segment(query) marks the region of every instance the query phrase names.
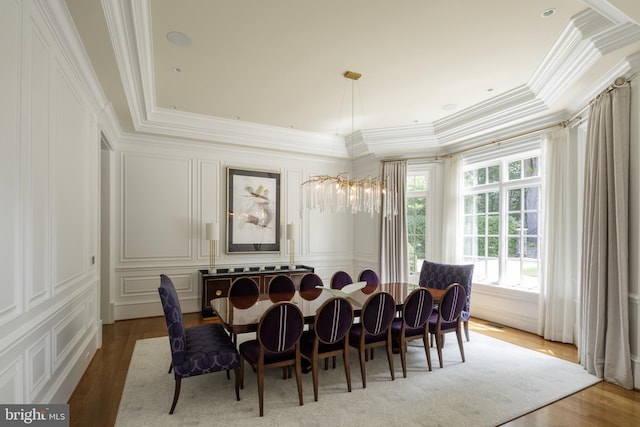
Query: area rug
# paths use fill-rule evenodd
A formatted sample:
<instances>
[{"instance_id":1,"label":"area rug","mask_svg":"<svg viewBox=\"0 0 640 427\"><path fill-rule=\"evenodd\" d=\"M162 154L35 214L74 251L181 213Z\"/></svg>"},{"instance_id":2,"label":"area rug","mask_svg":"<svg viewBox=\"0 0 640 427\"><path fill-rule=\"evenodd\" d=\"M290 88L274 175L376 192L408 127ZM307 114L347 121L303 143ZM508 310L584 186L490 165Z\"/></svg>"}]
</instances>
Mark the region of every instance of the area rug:
<instances>
[{"instance_id":1,"label":"area rug","mask_svg":"<svg viewBox=\"0 0 640 427\"><path fill-rule=\"evenodd\" d=\"M237 426L398 426L405 425L428 426L496 426L560 399L600 381L579 365L472 332L470 342L464 342L466 362L462 363L455 337L448 339L443 350L444 368L439 368L436 350L432 349L433 371L427 371L425 354L420 341L409 343L407 378L403 378L399 354L394 355L395 381L391 381L386 355L378 349L373 360L367 362L367 387L363 390L357 354L353 348L351 354L352 393L347 392L343 366L339 358L336 369L319 370L319 401L314 401L311 374L303 374L304 405L299 407L295 377L283 381L281 369L268 370L265 378L264 417L259 417L256 375L249 366L245 367L245 385L239 402L235 398L233 375L229 381L224 372L183 379L180 397L173 415L168 415L174 391L174 376L167 373L170 362L168 337L145 339L136 342L117 416L116 426L171 426L204 425Z\"/></svg>"}]
</instances>

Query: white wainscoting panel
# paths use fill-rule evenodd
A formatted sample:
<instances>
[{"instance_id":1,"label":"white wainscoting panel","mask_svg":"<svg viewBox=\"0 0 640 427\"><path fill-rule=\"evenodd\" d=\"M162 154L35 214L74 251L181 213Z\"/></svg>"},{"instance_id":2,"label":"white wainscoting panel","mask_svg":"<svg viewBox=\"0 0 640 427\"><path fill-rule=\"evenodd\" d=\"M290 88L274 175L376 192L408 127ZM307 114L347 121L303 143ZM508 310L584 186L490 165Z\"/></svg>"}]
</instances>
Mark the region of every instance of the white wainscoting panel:
<instances>
[{"instance_id":1,"label":"white wainscoting panel","mask_svg":"<svg viewBox=\"0 0 640 427\"><path fill-rule=\"evenodd\" d=\"M139 153L125 153L122 158L121 195L122 217L122 240L121 261L162 260L183 260L191 258L192 202L192 161L189 157L167 156Z\"/></svg>"},{"instance_id":2,"label":"white wainscoting panel","mask_svg":"<svg viewBox=\"0 0 640 427\"><path fill-rule=\"evenodd\" d=\"M29 161L27 180L30 190L29 197L25 197L24 218L31 227L25 227L24 234L25 247L24 272L26 310L28 311L47 300L51 296L52 280L50 257L51 253L51 242L49 237L51 232L50 187L50 119L50 60L45 36L36 25L31 25L30 30L31 53L29 110L31 118L29 122L28 139L24 146L29 148L25 154Z\"/></svg>"},{"instance_id":3,"label":"white wainscoting panel","mask_svg":"<svg viewBox=\"0 0 640 427\"><path fill-rule=\"evenodd\" d=\"M471 316L534 333L537 333L538 308L538 293L528 292L495 286L479 284L474 283L472 287L471 302L470 310Z\"/></svg>"},{"instance_id":4,"label":"white wainscoting panel","mask_svg":"<svg viewBox=\"0 0 640 427\"><path fill-rule=\"evenodd\" d=\"M200 207L199 205L200 219L196 225L196 241L200 242L198 254L198 259L203 260L208 266L209 262L210 243L206 238L206 233L205 224L209 222L218 223L220 239L215 246L215 255L216 259L220 258L221 250L223 248L226 237L226 203L220 198L221 190L224 195L225 180L221 179L220 162L204 160L199 162L199 175L198 182Z\"/></svg>"},{"instance_id":5,"label":"white wainscoting panel","mask_svg":"<svg viewBox=\"0 0 640 427\"><path fill-rule=\"evenodd\" d=\"M18 358L8 363L4 369L0 370L0 402L7 404L13 404L22 403L23 399L24 370L22 364L22 359Z\"/></svg>"},{"instance_id":6,"label":"white wainscoting panel","mask_svg":"<svg viewBox=\"0 0 640 427\"><path fill-rule=\"evenodd\" d=\"M88 229L88 203L87 143L85 136L85 127L86 119L81 101L64 74L65 70L60 66L54 67L55 80L54 87L55 97L51 116L53 128L52 132L51 149L53 160L51 181L53 186L54 213L55 223L54 231L55 253L56 292L60 292L63 287L82 275L89 260L85 258L87 251L85 243Z\"/></svg>"},{"instance_id":7,"label":"white wainscoting panel","mask_svg":"<svg viewBox=\"0 0 640 427\"><path fill-rule=\"evenodd\" d=\"M297 227L297 234L294 238L294 262L301 265L301 251L303 244L301 237L303 232L302 219L302 191L301 187L302 181L302 172L299 170L289 169L283 175L283 180L281 187L283 203L282 226L282 235L284 239L285 253L290 256L290 243L286 235L286 225L292 223Z\"/></svg>"},{"instance_id":8,"label":"white wainscoting panel","mask_svg":"<svg viewBox=\"0 0 640 427\"><path fill-rule=\"evenodd\" d=\"M34 401L34 397L41 392L46 383L51 377L51 342L50 335L47 333L27 349L26 354L27 369L26 370L27 400Z\"/></svg>"},{"instance_id":9,"label":"white wainscoting panel","mask_svg":"<svg viewBox=\"0 0 640 427\"><path fill-rule=\"evenodd\" d=\"M87 323L86 313L84 305L77 305L70 312L55 325L52 330L53 342L53 354L54 370L57 370L71 352L76 344L78 343L88 326Z\"/></svg>"},{"instance_id":10,"label":"white wainscoting panel","mask_svg":"<svg viewBox=\"0 0 640 427\"><path fill-rule=\"evenodd\" d=\"M116 272L120 293L116 299L115 320L157 316L162 316L163 312L158 292L160 284L160 274L165 274L171 278L179 297L183 313L200 311L200 288L198 272L192 268L177 269L173 268L158 268L141 270L123 269Z\"/></svg>"},{"instance_id":11,"label":"white wainscoting panel","mask_svg":"<svg viewBox=\"0 0 640 427\"><path fill-rule=\"evenodd\" d=\"M20 219L19 211L21 200L19 193L21 172L20 165L20 111L21 41L22 21L20 4L16 1L10 0L0 2L0 51L3 57L3 65L0 69L0 87L3 101L0 105L0 196L2 200L0 208L0 270L3 276L2 295L0 299L0 326L17 316L20 312L21 289L19 276L20 254L19 234L20 230Z\"/></svg>"}]
</instances>

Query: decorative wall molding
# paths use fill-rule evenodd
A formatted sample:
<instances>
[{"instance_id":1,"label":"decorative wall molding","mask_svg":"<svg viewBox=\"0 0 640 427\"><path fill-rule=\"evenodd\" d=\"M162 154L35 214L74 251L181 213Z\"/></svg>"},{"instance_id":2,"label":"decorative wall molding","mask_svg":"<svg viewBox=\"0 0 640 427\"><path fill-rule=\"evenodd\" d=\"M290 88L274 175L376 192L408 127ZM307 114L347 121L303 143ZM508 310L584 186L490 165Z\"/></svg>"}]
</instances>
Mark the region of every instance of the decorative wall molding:
<instances>
[{"instance_id":1,"label":"decorative wall molding","mask_svg":"<svg viewBox=\"0 0 640 427\"><path fill-rule=\"evenodd\" d=\"M588 1L591 7L573 17L556 41L532 78L527 84L431 124L359 131L353 136L352 153L347 152L343 138L336 145L335 136L179 112L156 107L152 66L151 22L149 0L142 0L131 4L122 1L106 4L105 9L110 32L114 41L117 62L127 80L124 85L136 130L230 144L239 148L269 146L273 149L291 152L303 151L311 154L341 158L352 156L356 158L369 154L379 157L392 157L427 151L442 155L442 146L448 146L447 151L460 150L459 142L474 138L487 138L497 129L507 128L523 119L548 112L549 105L568 90L567 81L577 80L600 58L610 52L640 40L640 27L631 22L604 1Z\"/></svg>"},{"instance_id":2,"label":"decorative wall molding","mask_svg":"<svg viewBox=\"0 0 640 427\"><path fill-rule=\"evenodd\" d=\"M8 404L23 402L24 376L23 361L21 356L10 361L6 360L6 368L0 372L0 398L2 402Z\"/></svg>"},{"instance_id":3,"label":"decorative wall molding","mask_svg":"<svg viewBox=\"0 0 640 427\"><path fill-rule=\"evenodd\" d=\"M120 241L120 262L158 261L173 262L191 260L193 248L192 240L193 218L193 159L186 155L176 155L141 153L122 153L120 172L120 204L121 208L120 219L121 226ZM175 219L181 219L185 223L176 225Z\"/></svg>"},{"instance_id":4,"label":"decorative wall molding","mask_svg":"<svg viewBox=\"0 0 640 427\"><path fill-rule=\"evenodd\" d=\"M101 334L96 313L98 305L96 267L90 264L90 255L95 253L97 229L97 174L99 137L94 135L99 84L88 61L63 1L9 0L2 3L0 17L3 52L8 64L0 74L0 84L5 102L0 121L0 166L4 204L12 207L11 211L0 209L2 239L0 268L5 278L1 286L3 298L0 311L0 402L11 403L52 402L66 402L78 379L67 375L71 372L83 372L96 350Z\"/></svg>"},{"instance_id":5,"label":"decorative wall molding","mask_svg":"<svg viewBox=\"0 0 640 427\"><path fill-rule=\"evenodd\" d=\"M47 332L38 340L26 350L26 355L27 367L26 371L27 401L34 401L34 399L42 390L51 377L51 335Z\"/></svg>"}]
</instances>

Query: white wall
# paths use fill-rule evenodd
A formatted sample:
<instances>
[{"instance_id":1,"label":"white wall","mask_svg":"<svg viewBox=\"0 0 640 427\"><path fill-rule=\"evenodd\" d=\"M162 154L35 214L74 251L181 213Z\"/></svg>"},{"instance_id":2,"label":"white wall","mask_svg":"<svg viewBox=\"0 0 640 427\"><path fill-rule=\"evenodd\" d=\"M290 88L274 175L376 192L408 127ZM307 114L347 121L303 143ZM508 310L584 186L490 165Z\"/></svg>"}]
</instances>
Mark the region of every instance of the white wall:
<instances>
[{"instance_id":1,"label":"white wall","mask_svg":"<svg viewBox=\"0 0 640 427\"><path fill-rule=\"evenodd\" d=\"M375 234L369 236L361 247L358 265L354 267L352 233L354 219L350 214L342 213L333 215L304 209L302 184L309 176L350 171L350 162L261 150L239 149L216 143L191 143L184 141L156 138L142 138L130 136L118 142L116 152L117 164L115 181L111 187L115 189L116 210L114 243L117 255L113 265L114 294L111 300L116 320L157 315L162 315L157 292L160 274L167 274L176 282L184 312L200 311L200 290L197 270L207 268L209 263L209 243L205 238L204 224L215 219L220 224L221 240L216 246L216 266L220 268L289 263L289 245L282 231L279 253L226 253L226 214L227 194L226 167L279 172L281 179L281 231L288 222L298 224L299 234L295 244L295 263L313 266L324 281L328 282L333 272L342 269L356 275L360 264L369 266L368 255L377 253Z\"/></svg>"},{"instance_id":2,"label":"white wall","mask_svg":"<svg viewBox=\"0 0 640 427\"><path fill-rule=\"evenodd\" d=\"M0 3L0 47L4 60L0 73L0 89L3 96L0 114L0 268L3 276L0 291L0 403L66 402L101 341L101 326L98 314L99 288L96 259L98 238L97 227L98 150L99 142L96 120L77 75L46 21L48 15L37 8L39 3L28 0L5 0Z\"/></svg>"}]
</instances>

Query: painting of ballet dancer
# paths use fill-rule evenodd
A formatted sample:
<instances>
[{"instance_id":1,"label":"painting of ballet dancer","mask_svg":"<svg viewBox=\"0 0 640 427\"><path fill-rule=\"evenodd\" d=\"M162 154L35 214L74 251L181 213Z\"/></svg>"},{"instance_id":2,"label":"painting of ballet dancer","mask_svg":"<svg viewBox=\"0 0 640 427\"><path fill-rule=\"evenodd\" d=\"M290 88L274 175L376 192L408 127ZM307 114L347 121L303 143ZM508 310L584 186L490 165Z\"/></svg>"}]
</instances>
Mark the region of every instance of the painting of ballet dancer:
<instances>
[{"instance_id":1,"label":"painting of ballet dancer","mask_svg":"<svg viewBox=\"0 0 640 427\"><path fill-rule=\"evenodd\" d=\"M227 167L227 176L228 197L227 204L228 217L227 248L227 253L258 252L280 252L280 176L279 172L252 170L244 170Z\"/></svg>"}]
</instances>

